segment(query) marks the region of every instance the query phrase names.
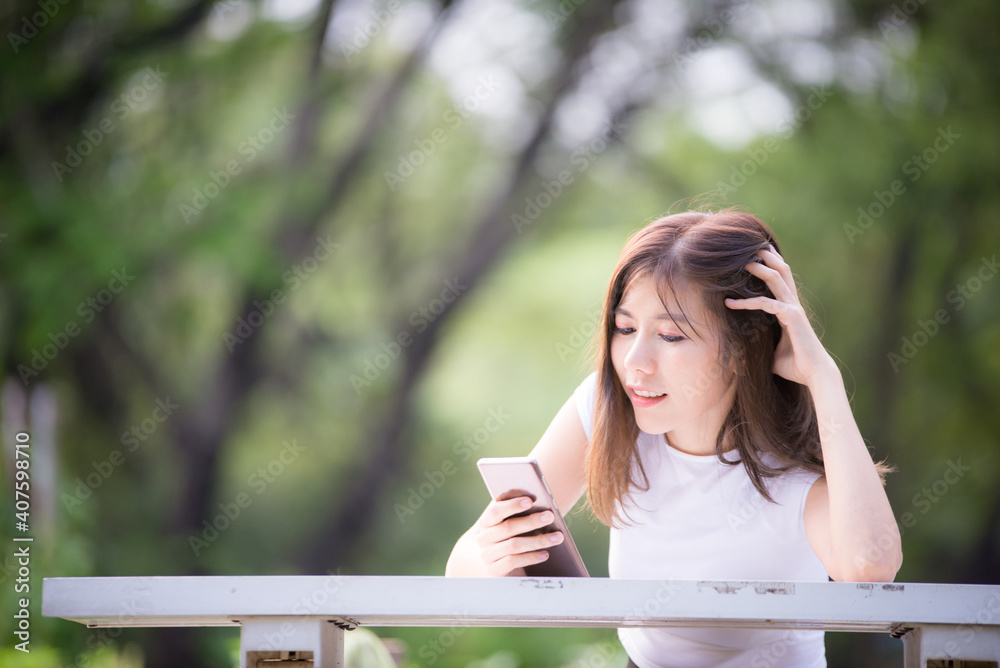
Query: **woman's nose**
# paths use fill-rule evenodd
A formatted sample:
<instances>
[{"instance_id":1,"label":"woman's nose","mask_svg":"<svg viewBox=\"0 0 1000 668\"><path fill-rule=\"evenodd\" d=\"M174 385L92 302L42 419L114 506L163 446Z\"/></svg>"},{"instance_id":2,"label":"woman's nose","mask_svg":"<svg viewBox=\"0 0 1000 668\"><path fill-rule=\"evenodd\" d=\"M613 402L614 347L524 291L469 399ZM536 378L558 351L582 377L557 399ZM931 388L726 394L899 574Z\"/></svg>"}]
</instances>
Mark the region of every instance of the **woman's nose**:
<instances>
[{"instance_id":1,"label":"woman's nose","mask_svg":"<svg viewBox=\"0 0 1000 668\"><path fill-rule=\"evenodd\" d=\"M652 357L648 346L637 336L626 355L624 362L627 370L636 370L648 373L652 371Z\"/></svg>"}]
</instances>

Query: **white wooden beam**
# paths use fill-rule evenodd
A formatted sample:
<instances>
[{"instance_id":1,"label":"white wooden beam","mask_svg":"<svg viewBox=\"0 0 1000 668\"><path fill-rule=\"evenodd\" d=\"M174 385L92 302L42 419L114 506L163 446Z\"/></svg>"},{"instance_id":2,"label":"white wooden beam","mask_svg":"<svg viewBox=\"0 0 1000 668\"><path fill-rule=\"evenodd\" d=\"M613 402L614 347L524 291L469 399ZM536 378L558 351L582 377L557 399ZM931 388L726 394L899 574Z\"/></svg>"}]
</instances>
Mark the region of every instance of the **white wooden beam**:
<instances>
[{"instance_id":1,"label":"white wooden beam","mask_svg":"<svg viewBox=\"0 0 1000 668\"><path fill-rule=\"evenodd\" d=\"M911 583L870 583L644 580L597 578L449 578L438 576L207 576L199 577L122 577L44 578L42 613L96 627L243 625L241 668L255 668L246 661L251 651L313 651L316 668L340 668L343 630L361 625L384 626L597 627L684 626L743 628L802 628L841 631L886 632L904 638L906 665L924 668L935 660L973 659L1000 663L1000 586ZM271 647L266 642L283 634L295 637Z\"/></svg>"}]
</instances>

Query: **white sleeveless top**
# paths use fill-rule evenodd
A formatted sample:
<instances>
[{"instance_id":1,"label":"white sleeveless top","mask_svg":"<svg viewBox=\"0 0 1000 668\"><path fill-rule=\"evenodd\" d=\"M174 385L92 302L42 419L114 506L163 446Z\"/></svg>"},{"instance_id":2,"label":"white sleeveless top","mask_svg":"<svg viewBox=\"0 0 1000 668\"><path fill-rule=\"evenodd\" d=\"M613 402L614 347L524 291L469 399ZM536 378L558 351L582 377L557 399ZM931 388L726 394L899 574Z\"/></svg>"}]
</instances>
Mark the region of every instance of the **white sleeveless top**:
<instances>
[{"instance_id":1,"label":"white sleeveless top","mask_svg":"<svg viewBox=\"0 0 1000 668\"><path fill-rule=\"evenodd\" d=\"M639 431L638 448L649 483L648 491L634 490L623 506L631 526L610 529L609 574L612 578L663 580L718 580L827 581L826 569L810 546L805 533L803 515L806 495L819 475L796 468L765 483L777 504L769 502L756 491L743 466L721 463L715 455L701 456L684 453L667 444L663 436ZM825 668L824 631L771 629L656 628L618 628L618 636L629 656L639 668L756 668ZM590 439L594 411L597 374L595 370L578 387L573 394L586 435ZM644 480L635 465L632 478L640 488ZM727 453L735 461L738 455Z\"/></svg>"}]
</instances>

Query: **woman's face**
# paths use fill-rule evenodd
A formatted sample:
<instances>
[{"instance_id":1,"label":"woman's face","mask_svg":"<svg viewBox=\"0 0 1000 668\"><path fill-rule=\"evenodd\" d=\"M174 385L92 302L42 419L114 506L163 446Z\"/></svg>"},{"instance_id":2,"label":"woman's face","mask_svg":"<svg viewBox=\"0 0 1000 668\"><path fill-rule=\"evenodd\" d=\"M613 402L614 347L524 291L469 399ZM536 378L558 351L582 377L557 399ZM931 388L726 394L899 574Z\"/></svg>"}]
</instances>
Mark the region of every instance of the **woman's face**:
<instances>
[{"instance_id":1,"label":"woman's face","mask_svg":"<svg viewBox=\"0 0 1000 668\"><path fill-rule=\"evenodd\" d=\"M735 391L732 374L721 367L718 334L700 297L694 290L678 286L677 297L691 322L685 321L677 302L661 303L652 278L647 275L637 279L625 293L615 313L615 327L611 342L611 357L616 373L632 404L637 424L642 431L653 434L665 434L668 444L688 454L711 455L715 450L715 441L722 423L730 409ZM638 395L638 390L662 396L648 398Z\"/></svg>"}]
</instances>

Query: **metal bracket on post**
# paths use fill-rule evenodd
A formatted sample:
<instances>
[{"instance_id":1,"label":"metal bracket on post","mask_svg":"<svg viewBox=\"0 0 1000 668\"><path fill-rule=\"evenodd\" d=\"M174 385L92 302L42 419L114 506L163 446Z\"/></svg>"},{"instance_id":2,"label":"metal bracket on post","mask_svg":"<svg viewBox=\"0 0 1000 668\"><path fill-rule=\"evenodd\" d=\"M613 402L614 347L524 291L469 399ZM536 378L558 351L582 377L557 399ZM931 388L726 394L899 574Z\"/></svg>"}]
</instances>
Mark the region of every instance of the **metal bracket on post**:
<instances>
[{"instance_id":1,"label":"metal bracket on post","mask_svg":"<svg viewBox=\"0 0 1000 668\"><path fill-rule=\"evenodd\" d=\"M333 668L344 668L344 657L343 628L328 618L300 616L249 616L232 619L241 624L240 668Z\"/></svg>"},{"instance_id":2,"label":"metal bracket on post","mask_svg":"<svg viewBox=\"0 0 1000 668\"><path fill-rule=\"evenodd\" d=\"M904 668L998 668L1000 664L1000 631L993 627L985 627L972 624L962 626L950 625L926 624L910 629L902 635L904 647Z\"/></svg>"}]
</instances>

